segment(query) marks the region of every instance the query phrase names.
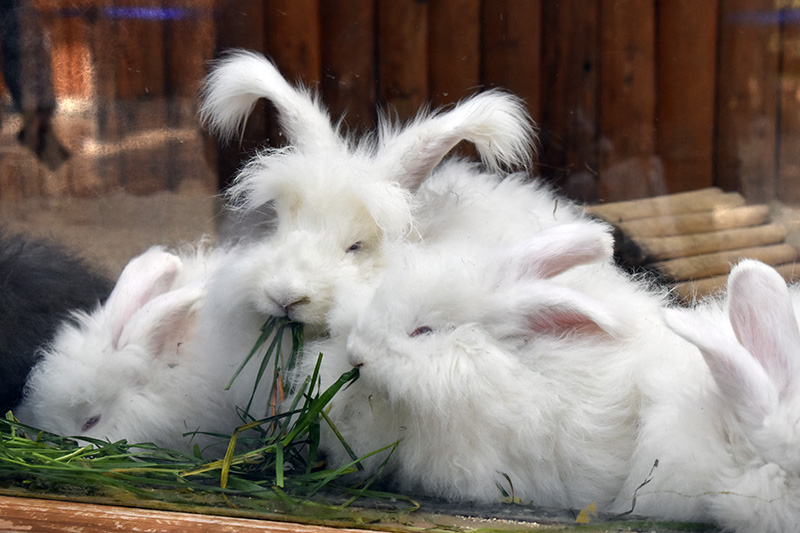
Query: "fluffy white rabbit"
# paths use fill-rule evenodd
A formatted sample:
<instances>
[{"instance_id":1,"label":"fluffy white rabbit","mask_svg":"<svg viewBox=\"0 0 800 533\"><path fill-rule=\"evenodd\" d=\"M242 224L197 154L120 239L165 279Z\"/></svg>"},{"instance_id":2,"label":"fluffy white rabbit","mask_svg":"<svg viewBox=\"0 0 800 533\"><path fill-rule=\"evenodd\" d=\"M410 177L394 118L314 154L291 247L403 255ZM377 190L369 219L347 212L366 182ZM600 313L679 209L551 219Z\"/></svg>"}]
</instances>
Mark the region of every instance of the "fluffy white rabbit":
<instances>
[{"instance_id":1,"label":"fluffy white rabbit","mask_svg":"<svg viewBox=\"0 0 800 533\"><path fill-rule=\"evenodd\" d=\"M665 310L665 319L670 327L698 347L714 381L724 417L713 428L705 428L707 448L723 456L712 460L719 470L701 489L714 519L730 530L776 532L797 530L800 526L800 353L800 330L797 319L800 297L797 288L790 288L773 268L754 260L745 260L734 267L729 278L727 300L710 301L692 310ZM673 485L667 486L655 484L654 490L680 490ZM685 492L699 492L695 486L681 489ZM707 450L697 449L692 454L709 454ZM658 508L657 494L651 505Z\"/></svg>"},{"instance_id":2,"label":"fluffy white rabbit","mask_svg":"<svg viewBox=\"0 0 800 533\"><path fill-rule=\"evenodd\" d=\"M581 222L552 227L511 248L491 249L484 246L414 244L396 245L392 262L371 302L357 314L357 324L347 336L348 322L354 319L340 306L342 330L305 348L309 354L323 353L323 386L354 365L360 369L360 379L334 398L329 416L358 456L401 440L386 467L395 488L448 498L493 502L502 498L499 486L523 500L542 505L583 507L592 501L609 508L628 473L636 432L637 395L631 392L632 352L618 349L627 332L626 313L556 281L568 275L589 275L610 268L611 241L605 224ZM336 438L324 433L323 446L334 466L352 460ZM368 473L374 472L386 454L365 462ZM570 274L584 264L598 262L582 274Z\"/></svg>"},{"instance_id":3,"label":"fluffy white rabbit","mask_svg":"<svg viewBox=\"0 0 800 533\"><path fill-rule=\"evenodd\" d=\"M382 118L377 134L357 139L342 132L339 126L333 126L326 111L309 90L289 84L266 58L252 52L234 51L218 61L206 79L200 116L221 137L230 137L241 126L257 100L264 97L274 103L288 147L258 152L239 174L228 194L243 213L263 208L265 204L274 209L277 226L272 234L251 246L241 257L248 256L255 266L246 273L252 305L265 315L285 316L312 326L323 326L339 283L355 279L369 282L385 264L384 243L406 237L414 225L414 201L411 194L460 140L474 142L486 166L494 170L504 166L525 166L530 162L534 136L533 125L519 98L493 90L475 96L446 111L423 113L404 127Z\"/></svg>"},{"instance_id":4,"label":"fluffy white rabbit","mask_svg":"<svg viewBox=\"0 0 800 533\"><path fill-rule=\"evenodd\" d=\"M196 431L230 434L241 422L236 413L233 395L222 391L230 376L221 376L215 360L199 349L195 341L197 317L203 306L207 279L222 253L204 248L178 255L155 246L131 261L125 268L106 302L91 312L76 312L72 320L62 323L51 343L43 349L41 361L34 367L26 385L26 395L16 416L23 422L61 435L84 436L113 440L126 439L131 443L153 442L164 447L189 451L195 443L203 447L217 443L223 452L227 441L200 434L184 437L183 433Z\"/></svg>"}]
</instances>

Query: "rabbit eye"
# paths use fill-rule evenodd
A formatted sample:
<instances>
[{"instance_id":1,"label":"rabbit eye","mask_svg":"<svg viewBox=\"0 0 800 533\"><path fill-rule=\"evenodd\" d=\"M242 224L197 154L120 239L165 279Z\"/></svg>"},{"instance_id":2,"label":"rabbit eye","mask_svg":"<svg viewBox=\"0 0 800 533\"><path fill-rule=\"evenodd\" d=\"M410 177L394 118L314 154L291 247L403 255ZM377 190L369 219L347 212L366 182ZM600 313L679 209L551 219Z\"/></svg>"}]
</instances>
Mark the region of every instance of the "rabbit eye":
<instances>
[{"instance_id":1,"label":"rabbit eye","mask_svg":"<svg viewBox=\"0 0 800 533\"><path fill-rule=\"evenodd\" d=\"M410 337L416 337L429 334L433 332L432 328L428 326L421 326L417 328L414 331L409 334Z\"/></svg>"},{"instance_id":2,"label":"rabbit eye","mask_svg":"<svg viewBox=\"0 0 800 533\"><path fill-rule=\"evenodd\" d=\"M362 247L362 241L356 241L356 242L352 244L347 248L346 252L354 252L359 251Z\"/></svg>"},{"instance_id":3,"label":"rabbit eye","mask_svg":"<svg viewBox=\"0 0 800 533\"><path fill-rule=\"evenodd\" d=\"M86 421L83 425L81 429L82 433L87 431L93 427L100 421L101 417L101 415L95 415L97 416L93 416L87 420Z\"/></svg>"}]
</instances>

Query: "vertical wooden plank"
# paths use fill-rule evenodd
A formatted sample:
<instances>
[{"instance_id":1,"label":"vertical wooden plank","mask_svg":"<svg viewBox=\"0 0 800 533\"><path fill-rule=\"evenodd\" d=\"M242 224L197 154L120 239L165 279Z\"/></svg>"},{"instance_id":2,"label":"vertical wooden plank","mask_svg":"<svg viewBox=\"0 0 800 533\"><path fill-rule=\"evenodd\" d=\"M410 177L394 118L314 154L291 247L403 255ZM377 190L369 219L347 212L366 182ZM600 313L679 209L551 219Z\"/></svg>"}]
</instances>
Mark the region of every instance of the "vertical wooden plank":
<instances>
[{"instance_id":1,"label":"vertical wooden plank","mask_svg":"<svg viewBox=\"0 0 800 533\"><path fill-rule=\"evenodd\" d=\"M165 45L165 85L167 94L174 97L195 99L200 86L200 82L205 74L208 61L213 58L216 40L216 29L214 19L214 11L218 4L217 0L182 0L170 2L165 25L164 41Z\"/></svg>"},{"instance_id":2,"label":"vertical wooden plank","mask_svg":"<svg viewBox=\"0 0 800 533\"><path fill-rule=\"evenodd\" d=\"M775 194L777 95L779 60L778 48L779 34L778 12L774 10L775 0L726 0L720 3L719 76L717 84L717 114L718 134L715 184L727 190L739 190L750 202L765 202L773 199Z\"/></svg>"},{"instance_id":3,"label":"vertical wooden plank","mask_svg":"<svg viewBox=\"0 0 800 533\"><path fill-rule=\"evenodd\" d=\"M429 28L428 57L429 98L435 107L457 101L475 92L480 82L480 26L481 4L480 0L452 0L445 2L431 2L428 7Z\"/></svg>"},{"instance_id":4,"label":"vertical wooden plank","mask_svg":"<svg viewBox=\"0 0 800 533\"><path fill-rule=\"evenodd\" d=\"M658 124L657 151L663 162L668 193L707 187L713 184L713 164L716 56L718 0L671 0L658 3L657 70L657 118Z\"/></svg>"},{"instance_id":5,"label":"vertical wooden plank","mask_svg":"<svg viewBox=\"0 0 800 533\"><path fill-rule=\"evenodd\" d=\"M319 91L321 73L319 0L265 0L265 30L267 54L271 56L285 78L294 84L300 82ZM268 120L268 143L273 146L279 146L285 143L276 119Z\"/></svg>"},{"instance_id":6,"label":"vertical wooden plank","mask_svg":"<svg viewBox=\"0 0 800 533\"><path fill-rule=\"evenodd\" d=\"M322 88L323 100L328 106L335 120L344 114L346 126L359 130L371 129L375 123L376 86L375 73L375 7L374 0L351 0L343 2L322 1L320 5L321 39Z\"/></svg>"},{"instance_id":7,"label":"vertical wooden plank","mask_svg":"<svg viewBox=\"0 0 800 533\"><path fill-rule=\"evenodd\" d=\"M524 98L534 119L540 121L542 113L541 83L542 61L541 56L542 42L542 0L494 0L490 2L484 2L482 9L481 60L481 76L483 84L489 87L503 87Z\"/></svg>"},{"instance_id":8,"label":"vertical wooden plank","mask_svg":"<svg viewBox=\"0 0 800 533\"><path fill-rule=\"evenodd\" d=\"M170 2L165 25L165 67L166 125L175 134L182 135L179 139L170 137L166 142L167 189L177 191L185 177L196 186L213 193L216 189L216 172L210 173L207 164L217 165L214 157L209 163L203 158L197 156L205 150L200 135L190 135L197 131L197 112L196 97L209 60L213 58L216 36L214 17L217 0L184 0Z\"/></svg>"},{"instance_id":9,"label":"vertical wooden plank","mask_svg":"<svg viewBox=\"0 0 800 533\"><path fill-rule=\"evenodd\" d=\"M219 15L217 23L217 55L225 50L233 48L245 48L265 53L265 42L264 3L260 0L219 0ZM223 190L228 186L239 167L263 143L267 136L265 104L261 103L255 109L247 121L246 128L241 138L226 145L219 145L214 138L208 143L213 147L219 146L218 150L211 147L212 156L217 155L218 177L218 189Z\"/></svg>"},{"instance_id":10,"label":"vertical wooden plank","mask_svg":"<svg viewBox=\"0 0 800 533\"><path fill-rule=\"evenodd\" d=\"M429 94L429 88L427 75L428 61L428 4L417 0L378 0L378 60L379 100L395 109L400 119L407 119L414 116Z\"/></svg>"},{"instance_id":11,"label":"vertical wooden plank","mask_svg":"<svg viewBox=\"0 0 800 533\"><path fill-rule=\"evenodd\" d=\"M305 84L313 86L318 85L321 71L320 50L320 23L319 0L265 0L265 20L266 50L273 58L285 77L291 81L302 80Z\"/></svg>"},{"instance_id":12,"label":"vertical wooden plank","mask_svg":"<svg viewBox=\"0 0 800 533\"><path fill-rule=\"evenodd\" d=\"M543 147L542 174L561 185L568 195L582 200L587 194L582 186L587 180L592 180L597 171L597 164L598 60L599 35L598 24L599 6L597 0L585 0L577 2L553 3L547 2L543 3L543 68L542 87L543 101L547 103L542 109L542 141Z\"/></svg>"},{"instance_id":13,"label":"vertical wooden plank","mask_svg":"<svg viewBox=\"0 0 800 533\"><path fill-rule=\"evenodd\" d=\"M650 0L600 0L601 58L599 92L599 144L598 148L599 170L599 199L610 201L624 200L656 195L665 193L662 168L655 156L655 4Z\"/></svg>"},{"instance_id":14,"label":"vertical wooden plank","mask_svg":"<svg viewBox=\"0 0 800 533\"><path fill-rule=\"evenodd\" d=\"M77 11L71 13L57 8L51 8L46 11L50 23L48 27L50 38L52 43L51 52L53 79L54 88L57 98L71 98L88 99L91 95L91 56L87 41L86 23Z\"/></svg>"},{"instance_id":15,"label":"vertical wooden plank","mask_svg":"<svg viewBox=\"0 0 800 533\"><path fill-rule=\"evenodd\" d=\"M116 20L118 54L116 63L118 120L121 134L117 140L124 140L133 134L162 129L166 126L164 28L162 0L117 0L113 10L107 11L108 15ZM119 183L129 192L136 194L147 194L167 188L168 174L165 164L165 154L158 148L137 146L126 142L126 149L121 151Z\"/></svg>"},{"instance_id":16,"label":"vertical wooden plank","mask_svg":"<svg viewBox=\"0 0 800 533\"><path fill-rule=\"evenodd\" d=\"M121 134L122 127L118 120L116 67L118 60L119 47L116 41L118 32L117 21L106 16L103 8L97 8L88 20L88 41L92 59L94 98L94 111L96 115L96 140L100 143L116 140ZM98 155L94 160L92 172L76 172L70 177L71 187L79 194L92 190L101 193L117 187L120 168L118 159L114 156ZM87 174L95 178L94 183L86 181ZM72 167L79 171L81 167Z\"/></svg>"},{"instance_id":17,"label":"vertical wooden plank","mask_svg":"<svg viewBox=\"0 0 800 533\"><path fill-rule=\"evenodd\" d=\"M795 12L794 4L782 1L781 10L777 12L782 28L782 38L779 43L781 57L780 72L780 103L779 126L778 178L776 186L776 196L780 201L790 204L800 204L800 151L797 146L800 141L800 25L787 19L790 13Z\"/></svg>"}]
</instances>

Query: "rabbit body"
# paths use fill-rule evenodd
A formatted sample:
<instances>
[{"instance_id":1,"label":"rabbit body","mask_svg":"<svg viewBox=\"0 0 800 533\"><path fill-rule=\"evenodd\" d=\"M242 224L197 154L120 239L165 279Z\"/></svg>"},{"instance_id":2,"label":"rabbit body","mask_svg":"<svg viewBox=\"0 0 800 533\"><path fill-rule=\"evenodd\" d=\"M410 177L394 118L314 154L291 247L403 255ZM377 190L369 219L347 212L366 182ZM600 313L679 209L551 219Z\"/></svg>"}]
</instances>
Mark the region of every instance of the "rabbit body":
<instances>
[{"instance_id":1,"label":"rabbit body","mask_svg":"<svg viewBox=\"0 0 800 533\"><path fill-rule=\"evenodd\" d=\"M714 409L705 411L708 420L696 419L697 432L687 431L677 437L690 437L686 449L705 455L696 463L713 465L713 470L704 484L690 485L695 479L688 477L682 489L675 479L657 484L652 490L671 491L702 495L714 520L729 529L740 531L772 532L796 530L800 525L800 399L797 382L800 359L800 327L797 318L800 307L800 289L788 286L773 268L757 261L745 260L738 264L730 274L726 298L708 301L691 310L668 309L664 312L666 323L677 333L697 347L709 381ZM655 509L666 507L672 514L680 505L680 497L669 495L665 500L658 493L646 505ZM674 420L667 422L681 428L678 414L671 413ZM654 440L642 444L656 450L657 445ZM702 427L707 422L714 425Z\"/></svg>"},{"instance_id":2,"label":"rabbit body","mask_svg":"<svg viewBox=\"0 0 800 533\"><path fill-rule=\"evenodd\" d=\"M627 475L636 434L636 415L640 399L632 384L634 353L620 349L615 337L626 331L619 314L609 313L601 303L554 281L576 284L586 275L611 279L616 271L609 261L611 243L605 225L585 221L546 229L504 257L505 249L448 243L399 244L391 251L394 258L374 296L365 289L353 299L353 309L338 308L330 338L307 345L308 354L323 353L323 386L354 365L360 368L360 379L334 398L329 416L358 456L400 441L387 464L386 476L397 488L458 500L498 501L501 490L538 505L585 506L592 501L610 507ZM352 461L336 438L323 438L324 448L334 466ZM369 473L375 472L387 453L363 461ZM620 287L639 290L620 275ZM594 265L566 267L603 259ZM558 259L549 265L549 254Z\"/></svg>"},{"instance_id":3,"label":"rabbit body","mask_svg":"<svg viewBox=\"0 0 800 533\"><path fill-rule=\"evenodd\" d=\"M204 301L207 280L224 252L202 248L178 255L155 246L131 261L125 268L107 301L91 312L75 312L71 320L61 324L52 342L42 353L42 359L31 373L18 417L24 423L59 434L115 440L126 439L132 443L152 442L163 447L188 451L195 443L202 447L221 443L219 439L201 434L184 438L181 434L197 430L230 434L240 422L236 414L234 396L223 390L229 376L220 375L217 362L196 344L196 326Z\"/></svg>"},{"instance_id":4,"label":"rabbit body","mask_svg":"<svg viewBox=\"0 0 800 533\"><path fill-rule=\"evenodd\" d=\"M109 295L113 283L89 265L54 243L44 240L29 239L21 235L10 235L0 231L0 416L15 407L21 399L26 377L38 358L38 350L51 341L59 322L67 318L73 310L89 311Z\"/></svg>"},{"instance_id":5,"label":"rabbit body","mask_svg":"<svg viewBox=\"0 0 800 533\"><path fill-rule=\"evenodd\" d=\"M750 388L746 372L735 372L727 387L694 344L673 331L659 318L667 303L662 295L616 271L607 260L587 264L592 252L570 232L579 230L587 239L598 231L584 221L546 229L510 251L426 243L399 244L377 290L354 297L356 311L340 308L331 337L308 345L309 353L324 353L323 384L356 365L361 378L334 399L329 416L358 456L399 441L386 465L385 478L398 489L458 500L495 502L504 491L536 505L581 508L594 501L601 510L675 520L712 522L737 531L785 531L795 529L798 521L796 396L786 392L773 394L765 381ZM736 337L719 302L686 312L704 316L694 340L719 329L707 342L727 346ZM333 436L324 443L330 461L337 466L353 460ZM753 329L751 332L797 330L795 316ZM730 396L743 390L765 400L741 402L745 417ZM368 473L375 473L389 452L364 460ZM556 273L540 266L549 255L562 263ZM751 404L763 404L756 422L746 422ZM770 379L795 372L790 362ZM761 300L774 306L778 295ZM779 334L783 345L794 335ZM572 255L568 248L585 253L583 258ZM717 364L723 374L731 367ZM752 319L754 312L739 312Z\"/></svg>"}]
</instances>

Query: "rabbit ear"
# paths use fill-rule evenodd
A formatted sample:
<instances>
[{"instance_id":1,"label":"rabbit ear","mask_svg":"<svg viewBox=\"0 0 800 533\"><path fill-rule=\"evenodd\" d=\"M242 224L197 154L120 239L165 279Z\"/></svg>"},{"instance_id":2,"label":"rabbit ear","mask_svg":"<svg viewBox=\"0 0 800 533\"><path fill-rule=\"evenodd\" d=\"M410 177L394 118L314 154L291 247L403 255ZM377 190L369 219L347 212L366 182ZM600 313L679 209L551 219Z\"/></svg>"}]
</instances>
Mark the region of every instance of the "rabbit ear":
<instances>
[{"instance_id":1,"label":"rabbit ear","mask_svg":"<svg viewBox=\"0 0 800 533\"><path fill-rule=\"evenodd\" d=\"M613 240L610 227L602 223L586 221L559 225L544 230L509 250L501 261L500 277L510 278L511 282L521 279L544 279L552 277L576 266L608 260L613 255Z\"/></svg>"},{"instance_id":2,"label":"rabbit ear","mask_svg":"<svg viewBox=\"0 0 800 533\"><path fill-rule=\"evenodd\" d=\"M763 368L745 348L709 320L699 314L697 310L671 308L662 310L662 315L667 326L679 335L699 348L719 388L741 420L751 427L759 427L765 417L776 405L778 396L774 385Z\"/></svg>"},{"instance_id":3,"label":"rabbit ear","mask_svg":"<svg viewBox=\"0 0 800 533\"><path fill-rule=\"evenodd\" d=\"M204 292L198 285L168 292L153 299L136 312L124 326L119 339L118 348L122 348L133 343L146 345L149 354L156 356L162 355L168 351L177 351L179 344L189 335L194 324L198 308L197 304L203 296Z\"/></svg>"},{"instance_id":4,"label":"rabbit ear","mask_svg":"<svg viewBox=\"0 0 800 533\"><path fill-rule=\"evenodd\" d=\"M409 125L400 131L393 131L392 126L383 121L378 157L385 166L387 175L398 181L404 188L414 191L453 147L465 140L474 143L485 164L494 171L504 165L511 167L527 167L531 163L536 136L534 124L523 102L514 96L497 91L488 91L461 102L451 110L431 115L420 115Z\"/></svg>"},{"instance_id":5,"label":"rabbit ear","mask_svg":"<svg viewBox=\"0 0 800 533\"><path fill-rule=\"evenodd\" d=\"M576 332L587 334L603 333L615 337L622 337L630 333L626 323L619 313L604 303L576 290L552 282L540 281L517 286L510 296L506 295L497 307L499 312L493 313L504 322L515 322L522 330L523 334L543 334L561 336ZM509 320L504 316L503 309L511 309L517 320Z\"/></svg>"},{"instance_id":6,"label":"rabbit ear","mask_svg":"<svg viewBox=\"0 0 800 533\"><path fill-rule=\"evenodd\" d=\"M728 284L730 321L738 340L758 361L781 392L785 390L797 373L797 357L800 357L800 332L787 285L779 273L772 268L758 261L750 260L742 262L732 270Z\"/></svg>"},{"instance_id":7,"label":"rabbit ear","mask_svg":"<svg viewBox=\"0 0 800 533\"><path fill-rule=\"evenodd\" d=\"M216 61L204 81L201 97L200 117L202 122L223 139L228 140L238 131L243 132L247 118L260 98L267 98L276 107L281 127L291 144L301 149L314 149L339 145L339 138L332 126L328 115L310 91L301 87L295 88L283 77L273 63L257 53L244 50L235 50Z\"/></svg>"},{"instance_id":8,"label":"rabbit ear","mask_svg":"<svg viewBox=\"0 0 800 533\"><path fill-rule=\"evenodd\" d=\"M120 336L124 327L133 315L148 302L159 295L168 291L182 268L181 258L158 247L154 247L130 261L123 270L118 281L108 299L105 306L106 312L111 322L112 334L112 342L115 348L119 345Z\"/></svg>"}]
</instances>

